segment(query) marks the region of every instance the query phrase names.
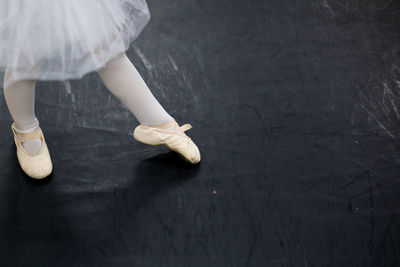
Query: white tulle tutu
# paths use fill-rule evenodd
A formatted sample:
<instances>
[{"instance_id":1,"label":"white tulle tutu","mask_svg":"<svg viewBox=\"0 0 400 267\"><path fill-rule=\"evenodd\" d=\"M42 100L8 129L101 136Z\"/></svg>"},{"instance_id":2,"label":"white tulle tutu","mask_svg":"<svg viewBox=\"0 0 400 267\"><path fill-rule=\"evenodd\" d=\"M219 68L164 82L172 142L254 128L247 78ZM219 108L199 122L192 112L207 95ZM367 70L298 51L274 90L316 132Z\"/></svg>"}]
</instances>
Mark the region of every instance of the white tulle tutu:
<instances>
[{"instance_id":1,"label":"white tulle tutu","mask_svg":"<svg viewBox=\"0 0 400 267\"><path fill-rule=\"evenodd\" d=\"M151 17L145 0L0 0L0 70L3 74L8 65L7 80L9 82L24 79L59 80L78 78L103 66L110 59L118 54L127 50L130 44L140 33Z\"/></svg>"}]
</instances>

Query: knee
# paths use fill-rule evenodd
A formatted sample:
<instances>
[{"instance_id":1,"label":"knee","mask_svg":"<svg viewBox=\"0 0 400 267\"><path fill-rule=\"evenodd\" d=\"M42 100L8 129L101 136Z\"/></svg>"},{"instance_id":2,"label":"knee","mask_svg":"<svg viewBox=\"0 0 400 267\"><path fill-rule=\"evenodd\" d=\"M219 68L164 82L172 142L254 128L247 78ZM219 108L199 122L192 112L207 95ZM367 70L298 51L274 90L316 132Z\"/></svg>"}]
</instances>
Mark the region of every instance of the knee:
<instances>
[{"instance_id":1,"label":"knee","mask_svg":"<svg viewBox=\"0 0 400 267\"><path fill-rule=\"evenodd\" d=\"M124 52L117 54L117 55L108 61L106 65L109 66L117 67L117 66L121 65L122 62L127 59L127 56L125 52Z\"/></svg>"},{"instance_id":2,"label":"knee","mask_svg":"<svg viewBox=\"0 0 400 267\"><path fill-rule=\"evenodd\" d=\"M35 85L36 80L28 79L18 79L16 74L15 73L12 69L7 67L7 68L4 75L3 82L3 87L4 93L8 88L13 87L24 87L28 86L31 87Z\"/></svg>"},{"instance_id":3,"label":"knee","mask_svg":"<svg viewBox=\"0 0 400 267\"><path fill-rule=\"evenodd\" d=\"M97 70L101 77L106 76L111 74L114 75L117 73L121 71L121 67L125 66L124 65L124 63L127 57L124 51L121 53L120 53L114 57L107 61L105 65Z\"/></svg>"},{"instance_id":4,"label":"knee","mask_svg":"<svg viewBox=\"0 0 400 267\"><path fill-rule=\"evenodd\" d=\"M4 90L5 90L10 87L10 86L16 82L15 73L12 69L13 68L7 67L4 74L3 85Z\"/></svg>"}]
</instances>

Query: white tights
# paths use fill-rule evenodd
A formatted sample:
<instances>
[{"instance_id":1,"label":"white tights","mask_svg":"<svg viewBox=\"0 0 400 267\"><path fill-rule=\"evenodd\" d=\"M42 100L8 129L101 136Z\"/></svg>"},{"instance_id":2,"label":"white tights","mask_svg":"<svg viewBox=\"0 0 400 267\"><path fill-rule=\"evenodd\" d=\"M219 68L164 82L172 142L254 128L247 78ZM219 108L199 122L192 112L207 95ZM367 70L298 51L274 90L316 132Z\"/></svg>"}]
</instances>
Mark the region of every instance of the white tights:
<instances>
[{"instance_id":1,"label":"white tights","mask_svg":"<svg viewBox=\"0 0 400 267\"><path fill-rule=\"evenodd\" d=\"M164 109L154 96L134 66L124 53L122 53L111 60L102 68L98 70L99 75L102 80L111 93L121 101L132 113L141 124L150 126L162 124L173 119ZM35 80L21 80L4 87L4 96L11 116L15 123L16 129L21 132L30 132L38 126L39 122L35 115ZM41 139L32 139L22 143L25 149L34 154L38 152L41 146ZM4 80L5 82L9 74L7 69Z\"/></svg>"}]
</instances>

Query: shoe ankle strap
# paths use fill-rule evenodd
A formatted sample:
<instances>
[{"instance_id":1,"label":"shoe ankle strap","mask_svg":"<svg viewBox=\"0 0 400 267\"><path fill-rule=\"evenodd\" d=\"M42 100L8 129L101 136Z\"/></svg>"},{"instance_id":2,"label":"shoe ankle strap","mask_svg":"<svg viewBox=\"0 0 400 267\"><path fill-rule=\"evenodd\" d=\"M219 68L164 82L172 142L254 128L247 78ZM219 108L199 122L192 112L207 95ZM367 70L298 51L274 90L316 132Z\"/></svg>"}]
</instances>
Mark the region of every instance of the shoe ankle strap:
<instances>
[{"instance_id":1,"label":"shoe ankle strap","mask_svg":"<svg viewBox=\"0 0 400 267\"><path fill-rule=\"evenodd\" d=\"M42 134L39 126L35 128L32 132L25 133L19 132L15 129L15 124L13 123L11 128L15 136L17 136L20 141L20 142L24 142L31 139L40 139L42 136Z\"/></svg>"},{"instance_id":2,"label":"shoe ankle strap","mask_svg":"<svg viewBox=\"0 0 400 267\"><path fill-rule=\"evenodd\" d=\"M193 127L189 124L185 124L179 127L183 132L184 132L192 128Z\"/></svg>"}]
</instances>

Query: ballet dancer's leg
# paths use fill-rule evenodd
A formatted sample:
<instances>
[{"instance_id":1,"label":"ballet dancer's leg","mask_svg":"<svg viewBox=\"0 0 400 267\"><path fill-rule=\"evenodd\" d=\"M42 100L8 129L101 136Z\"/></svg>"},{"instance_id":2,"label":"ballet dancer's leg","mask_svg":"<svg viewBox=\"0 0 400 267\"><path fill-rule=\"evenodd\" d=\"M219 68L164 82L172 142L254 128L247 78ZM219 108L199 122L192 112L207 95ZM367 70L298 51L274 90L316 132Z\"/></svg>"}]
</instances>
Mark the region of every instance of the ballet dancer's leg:
<instances>
[{"instance_id":1,"label":"ballet dancer's leg","mask_svg":"<svg viewBox=\"0 0 400 267\"><path fill-rule=\"evenodd\" d=\"M10 84L7 79L10 75L10 71L11 70L7 69L5 74L4 81L4 96L11 116L15 123L15 127L17 131L24 133L31 132L39 125L39 122L35 115L35 80L23 80L14 82ZM40 149L42 144L40 139L31 139L21 143L24 149L33 154L38 153Z\"/></svg>"},{"instance_id":2,"label":"ballet dancer's leg","mask_svg":"<svg viewBox=\"0 0 400 267\"><path fill-rule=\"evenodd\" d=\"M109 91L121 101L133 114L142 125L153 126L160 125L173 120L173 117L170 116L156 99L134 66L128 58L125 53L122 53L111 60L102 68L98 72L100 77Z\"/></svg>"},{"instance_id":3,"label":"ballet dancer's leg","mask_svg":"<svg viewBox=\"0 0 400 267\"><path fill-rule=\"evenodd\" d=\"M125 53L122 53L115 58L109 61L106 65L98 71L101 78L107 87L134 115L141 124L135 128L133 135L135 139L143 143L153 145L165 145L170 149L176 152L186 160L195 164L200 161L200 154L199 150L192 140L183 132L193 127L189 124L179 126L175 119L169 115L155 98Z\"/></svg>"}]
</instances>

